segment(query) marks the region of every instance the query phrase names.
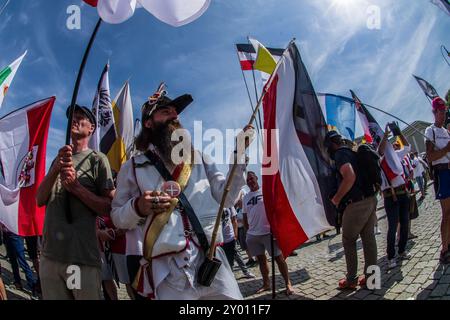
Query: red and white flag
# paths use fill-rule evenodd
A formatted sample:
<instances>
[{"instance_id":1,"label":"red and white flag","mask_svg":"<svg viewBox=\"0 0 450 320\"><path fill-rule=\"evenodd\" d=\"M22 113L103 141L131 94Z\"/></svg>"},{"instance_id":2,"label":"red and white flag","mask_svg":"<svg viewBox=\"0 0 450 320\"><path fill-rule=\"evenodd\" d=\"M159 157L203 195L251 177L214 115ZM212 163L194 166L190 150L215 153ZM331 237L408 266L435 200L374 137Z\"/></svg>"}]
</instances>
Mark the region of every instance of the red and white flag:
<instances>
[{"instance_id":1,"label":"red and white flag","mask_svg":"<svg viewBox=\"0 0 450 320\"><path fill-rule=\"evenodd\" d=\"M256 50L252 44L236 44L236 47L241 67L241 69L245 71L252 70L257 56ZM266 48L277 62L283 54L284 50L282 49L270 48Z\"/></svg>"},{"instance_id":2,"label":"red and white flag","mask_svg":"<svg viewBox=\"0 0 450 320\"><path fill-rule=\"evenodd\" d=\"M384 133L379 125L361 101L351 89L350 91L355 102L355 106L361 122L364 132L364 137L367 143L372 144L376 150L378 147L383 137ZM392 144L388 142L385 147L384 156L382 157L380 165L388 180L391 181L397 177L403 175L403 168L400 160L394 150Z\"/></svg>"},{"instance_id":3,"label":"red and white flag","mask_svg":"<svg viewBox=\"0 0 450 320\"><path fill-rule=\"evenodd\" d=\"M292 42L281 58L279 65L266 87L267 93L263 99L264 117L264 127L267 131L266 141L264 145L264 161L262 179L264 201L266 212L272 231L284 255L287 256L301 244L318 234L330 229L336 213L335 209L329 200L333 178L330 159L323 146L323 142L326 131L326 123L312 85L297 48Z\"/></svg>"},{"instance_id":4,"label":"red and white flag","mask_svg":"<svg viewBox=\"0 0 450 320\"><path fill-rule=\"evenodd\" d=\"M0 183L0 221L13 233L24 236L42 235L45 212L45 207L37 207L36 198L37 189L45 176L46 158L46 147L52 109L56 98L52 97L34 103L14 111L0 119L0 162L1 166Z\"/></svg>"}]
</instances>

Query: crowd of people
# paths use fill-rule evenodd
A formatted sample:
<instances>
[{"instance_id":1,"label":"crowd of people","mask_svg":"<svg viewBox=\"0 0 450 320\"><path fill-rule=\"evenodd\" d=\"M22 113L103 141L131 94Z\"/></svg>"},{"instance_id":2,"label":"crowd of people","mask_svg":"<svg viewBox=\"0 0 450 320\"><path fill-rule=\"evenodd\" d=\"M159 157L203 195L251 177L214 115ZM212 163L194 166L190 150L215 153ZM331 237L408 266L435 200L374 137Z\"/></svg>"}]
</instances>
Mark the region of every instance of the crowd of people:
<instances>
[{"instance_id":1,"label":"crowd of people","mask_svg":"<svg viewBox=\"0 0 450 320\"><path fill-rule=\"evenodd\" d=\"M395 141L391 144L402 167L403 174L395 175L384 165L379 166L379 178L377 182L375 171L371 171L370 157L366 158L363 167L359 161L361 146L356 150L347 144L341 135L335 131L328 132L324 143L336 166L339 188L331 200L336 207L342 208L342 241L345 254L347 270L346 277L339 281L339 289L354 289L359 285L365 287L368 274L368 267L377 265L377 245L375 235L377 228L377 194L381 193L388 223L387 238L387 256L389 269L396 268L398 260L409 260L412 256L406 251L408 239L416 237L411 233L411 220L417 218L418 212L415 194L414 181L418 186L418 190L421 194L420 201L425 196L427 181L431 171L434 184L436 198L440 203L442 210L441 235L442 244L440 262L444 264L450 264L449 230L450 200L450 139L449 130L445 127L447 108L445 101L436 97L432 102L432 110L435 122L425 130L426 144L426 160L419 158L417 153L412 152L409 143L398 128L394 132ZM363 145L371 154L376 164L380 164L387 151L390 133L390 125L386 125L384 135L377 148L372 145ZM360 236L364 253L364 274L358 277L357 272L358 260L356 242Z\"/></svg>"},{"instance_id":2,"label":"crowd of people","mask_svg":"<svg viewBox=\"0 0 450 320\"><path fill-rule=\"evenodd\" d=\"M183 127L177 117L193 100L188 94L171 100L165 92L156 92L142 107L142 129L136 141L138 153L123 165L118 173L112 172L106 155L88 148L88 143L96 127L95 117L88 108L79 106L67 109L67 115L73 114L71 129L72 144L61 147L36 195L38 206L47 206L42 242L36 237L20 237L4 229L2 233L17 289L23 289L19 271L19 265L25 274L28 288L32 296L42 295L42 299L118 299L117 287L124 285L130 299L243 299L232 270L235 261L247 279L256 278L250 269L258 264L262 277L262 285L257 293L271 289L267 253L274 259L283 278L287 296L295 293L289 274L287 263L272 234L265 210L262 192L256 172L246 172L245 150L237 150L233 155L238 164L226 197L213 262L220 265L211 276L204 267L213 237L218 204L222 201L227 179L208 156L192 148L182 156L200 161L173 162L171 155L176 142L171 140L172 132ZM388 268L395 268L399 259L408 261L407 242L411 236L411 221L416 210L414 181L423 200L429 179L434 180L435 194L442 208L441 238L442 242L441 263L450 264L450 138L448 129L444 127L447 107L442 99L436 98L431 106L435 121L426 131L426 160L413 152L406 138L400 133L393 147L405 173L391 178L381 166L379 181L363 173L358 156L361 147L351 146L337 131L328 131L324 143L336 168L337 188L330 200L342 214L337 230L342 229L342 240L347 268L346 276L337 284L342 290L365 286L369 266L377 264L378 251L375 235L378 229L376 212L378 195L382 195L388 223L387 250ZM385 134L377 149L370 147L365 150L379 165L389 143L390 128L386 125ZM358 277L357 239L361 237L365 259L364 274ZM35 276L25 256L24 241L35 272ZM6 298L6 294L0 277L0 297ZM253 128L247 125L242 132L252 134ZM74 280L73 265L79 272L79 279ZM208 285L202 282L204 278L210 278ZM240 252L246 253L246 263ZM245 185L249 191L243 194Z\"/></svg>"}]
</instances>

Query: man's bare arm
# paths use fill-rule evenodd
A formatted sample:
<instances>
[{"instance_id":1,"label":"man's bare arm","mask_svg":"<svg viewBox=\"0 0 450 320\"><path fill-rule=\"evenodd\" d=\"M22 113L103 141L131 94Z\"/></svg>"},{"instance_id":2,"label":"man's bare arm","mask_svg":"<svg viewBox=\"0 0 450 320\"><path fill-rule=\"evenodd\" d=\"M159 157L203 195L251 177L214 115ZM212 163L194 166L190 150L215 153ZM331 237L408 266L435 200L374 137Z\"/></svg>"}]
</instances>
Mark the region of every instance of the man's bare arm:
<instances>
[{"instance_id":1,"label":"man's bare arm","mask_svg":"<svg viewBox=\"0 0 450 320\"><path fill-rule=\"evenodd\" d=\"M436 150L434 144L430 141L426 141L426 146L427 158L430 163L439 159L446 156L449 151L450 153L450 141L445 148Z\"/></svg>"}]
</instances>

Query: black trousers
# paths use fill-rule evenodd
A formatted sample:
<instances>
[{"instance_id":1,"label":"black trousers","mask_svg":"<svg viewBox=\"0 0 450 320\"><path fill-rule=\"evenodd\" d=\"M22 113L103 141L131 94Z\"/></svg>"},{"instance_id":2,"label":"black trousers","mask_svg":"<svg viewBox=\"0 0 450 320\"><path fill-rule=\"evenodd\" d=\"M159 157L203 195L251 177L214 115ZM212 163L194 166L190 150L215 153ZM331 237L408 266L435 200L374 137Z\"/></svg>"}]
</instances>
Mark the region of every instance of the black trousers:
<instances>
[{"instance_id":1,"label":"black trousers","mask_svg":"<svg viewBox=\"0 0 450 320\"><path fill-rule=\"evenodd\" d=\"M227 258L229 264L231 268L233 268L235 255L236 255L236 241L234 240L230 241L232 242L224 243L222 247L224 251Z\"/></svg>"},{"instance_id":2,"label":"black trousers","mask_svg":"<svg viewBox=\"0 0 450 320\"><path fill-rule=\"evenodd\" d=\"M387 249L388 259L393 259L396 253L395 248L397 229L398 223L400 223L400 237L398 245L398 253L400 254L405 251L408 239L409 211L410 201L407 195L403 194L404 195L397 195L397 201L394 201L392 197L385 197L384 203L387 216L388 224L387 245Z\"/></svg>"}]
</instances>

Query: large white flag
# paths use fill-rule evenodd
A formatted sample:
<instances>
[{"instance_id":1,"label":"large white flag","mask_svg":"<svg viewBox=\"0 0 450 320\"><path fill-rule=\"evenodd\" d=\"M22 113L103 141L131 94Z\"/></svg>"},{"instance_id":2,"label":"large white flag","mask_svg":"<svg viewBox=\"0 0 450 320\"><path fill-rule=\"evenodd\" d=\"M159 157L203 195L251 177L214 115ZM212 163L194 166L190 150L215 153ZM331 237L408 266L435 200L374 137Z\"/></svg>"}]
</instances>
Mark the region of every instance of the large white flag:
<instances>
[{"instance_id":1,"label":"large white flag","mask_svg":"<svg viewBox=\"0 0 450 320\"><path fill-rule=\"evenodd\" d=\"M206 11L210 4L210 0L139 0L140 4L148 11L158 19L172 26L177 27L190 23L198 18Z\"/></svg>"},{"instance_id":2,"label":"large white flag","mask_svg":"<svg viewBox=\"0 0 450 320\"><path fill-rule=\"evenodd\" d=\"M177 27L190 23L201 16L206 11L210 4L210 0L98 0L97 9L100 17L106 22L114 24L121 23L129 19L134 13L136 8L142 7L160 20L172 26Z\"/></svg>"},{"instance_id":3,"label":"large white flag","mask_svg":"<svg viewBox=\"0 0 450 320\"><path fill-rule=\"evenodd\" d=\"M6 94L17 71L23 59L27 53L27 51L21 56L18 58L8 66L4 68L4 69L0 71L0 107L1 107Z\"/></svg>"},{"instance_id":4,"label":"large white flag","mask_svg":"<svg viewBox=\"0 0 450 320\"><path fill-rule=\"evenodd\" d=\"M13 233L26 236L42 235L45 212L45 207L37 207L36 200L37 189L45 175L46 147L52 109L55 101L55 96L37 102L12 112L0 119L0 167L1 171L0 188L0 221Z\"/></svg>"},{"instance_id":5,"label":"large white flag","mask_svg":"<svg viewBox=\"0 0 450 320\"><path fill-rule=\"evenodd\" d=\"M97 6L98 13L102 20L108 23L114 24L118 24L123 22L129 19L134 14L136 7L136 0L99 0Z\"/></svg>"}]
</instances>

